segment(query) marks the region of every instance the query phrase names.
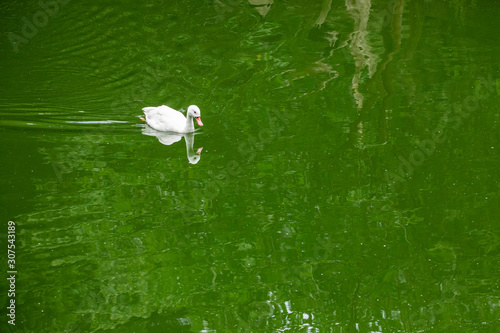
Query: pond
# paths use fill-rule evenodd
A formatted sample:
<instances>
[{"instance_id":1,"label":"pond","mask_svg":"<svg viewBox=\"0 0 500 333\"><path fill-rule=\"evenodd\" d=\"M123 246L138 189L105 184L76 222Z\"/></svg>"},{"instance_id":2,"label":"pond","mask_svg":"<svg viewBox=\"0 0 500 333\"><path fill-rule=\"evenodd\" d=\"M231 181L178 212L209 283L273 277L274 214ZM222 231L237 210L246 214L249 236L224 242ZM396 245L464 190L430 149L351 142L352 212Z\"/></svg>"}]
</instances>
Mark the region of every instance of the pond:
<instances>
[{"instance_id":1,"label":"pond","mask_svg":"<svg viewBox=\"0 0 500 333\"><path fill-rule=\"evenodd\" d=\"M1 201L0 226L2 271L0 332L493 332L500 317L500 181L500 69L500 3L467 0L432 2L423 0L293 1L261 0L113 1L27 0L1 3L0 82ZM188 105L198 105L204 125L186 136L154 131L141 121L143 107L161 105L187 111Z\"/></svg>"}]
</instances>

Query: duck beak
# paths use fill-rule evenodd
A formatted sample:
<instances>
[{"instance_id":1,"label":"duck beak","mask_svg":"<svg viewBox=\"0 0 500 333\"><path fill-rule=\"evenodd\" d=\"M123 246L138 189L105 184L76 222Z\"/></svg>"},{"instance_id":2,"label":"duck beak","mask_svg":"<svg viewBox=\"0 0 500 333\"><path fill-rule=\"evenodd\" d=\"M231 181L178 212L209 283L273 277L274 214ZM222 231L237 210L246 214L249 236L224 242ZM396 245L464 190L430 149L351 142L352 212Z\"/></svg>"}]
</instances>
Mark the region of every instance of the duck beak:
<instances>
[{"instance_id":1,"label":"duck beak","mask_svg":"<svg viewBox=\"0 0 500 333\"><path fill-rule=\"evenodd\" d=\"M201 120L201 117L195 117L196 120L199 126L203 126L203 124Z\"/></svg>"}]
</instances>

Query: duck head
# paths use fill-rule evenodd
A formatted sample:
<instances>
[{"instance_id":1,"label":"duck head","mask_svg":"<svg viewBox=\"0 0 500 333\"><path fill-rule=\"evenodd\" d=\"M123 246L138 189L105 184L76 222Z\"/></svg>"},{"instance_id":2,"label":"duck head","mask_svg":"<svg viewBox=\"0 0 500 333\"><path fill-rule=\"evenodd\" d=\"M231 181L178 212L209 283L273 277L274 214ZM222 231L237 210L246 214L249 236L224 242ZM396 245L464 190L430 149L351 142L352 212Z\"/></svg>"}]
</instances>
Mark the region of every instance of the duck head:
<instances>
[{"instance_id":1,"label":"duck head","mask_svg":"<svg viewBox=\"0 0 500 333\"><path fill-rule=\"evenodd\" d=\"M203 124L201 120L201 113L199 108L195 105L191 105L188 107L187 114L187 115L193 117L197 122L199 126L203 126Z\"/></svg>"}]
</instances>

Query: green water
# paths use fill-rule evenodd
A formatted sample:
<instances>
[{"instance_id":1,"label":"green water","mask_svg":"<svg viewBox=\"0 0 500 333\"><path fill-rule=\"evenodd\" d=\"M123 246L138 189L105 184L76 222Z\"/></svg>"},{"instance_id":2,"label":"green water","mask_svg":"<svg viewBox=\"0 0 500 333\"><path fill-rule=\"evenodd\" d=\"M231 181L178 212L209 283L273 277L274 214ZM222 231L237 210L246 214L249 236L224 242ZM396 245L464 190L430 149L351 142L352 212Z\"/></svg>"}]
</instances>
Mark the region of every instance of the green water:
<instances>
[{"instance_id":1,"label":"green water","mask_svg":"<svg viewBox=\"0 0 500 333\"><path fill-rule=\"evenodd\" d=\"M0 332L496 332L500 323L500 218L499 199L500 5L493 1L329 1L228 0L212 1L135 1L49 2L44 12L38 1L4 1L0 6L0 120L1 164L0 257L1 263ZM139 119L142 107L165 104L181 110L194 103L200 107L204 125L194 135L165 146L170 137L155 136ZM9 296L8 244L15 244L15 296ZM15 326L9 324L8 305L15 300ZM9 237L8 221L15 222L15 242Z\"/></svg>"}]
</instances>

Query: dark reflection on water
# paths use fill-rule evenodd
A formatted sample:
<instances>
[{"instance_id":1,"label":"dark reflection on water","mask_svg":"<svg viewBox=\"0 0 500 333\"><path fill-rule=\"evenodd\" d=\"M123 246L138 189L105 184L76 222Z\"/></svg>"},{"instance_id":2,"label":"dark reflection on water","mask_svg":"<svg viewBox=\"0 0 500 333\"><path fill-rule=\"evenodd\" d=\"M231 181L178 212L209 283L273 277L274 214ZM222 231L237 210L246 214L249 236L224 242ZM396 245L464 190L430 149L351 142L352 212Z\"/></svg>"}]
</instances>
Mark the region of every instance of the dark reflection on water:
<instances>
[{"instance_id":1,"label":"dark reflection on water","mask_svg":"<svg viewBox=\"0 0 500 333\"><path fill-rule=\"evenodd\" d=\"M239 332L293 331L336 332L492 331L499 317L498 268L498 135L498 36L484 31L498 31L498 22L491 14L497 6L453 2L355 1L306 4L295 1L250 0L236 1L131 4L67 2L16 51L6 32L23 35L24 17L31 22L41 6L32 0L16 6L5 4L0 70L0 126L2 146L2 221L16 220L18 281L16 328L1 320L2 331ZM183 136L154 132L138 120L143 106L163 104L178 108L197 103L203 111L205 125L199 135Z\"/></svg>"}]
</instances>

